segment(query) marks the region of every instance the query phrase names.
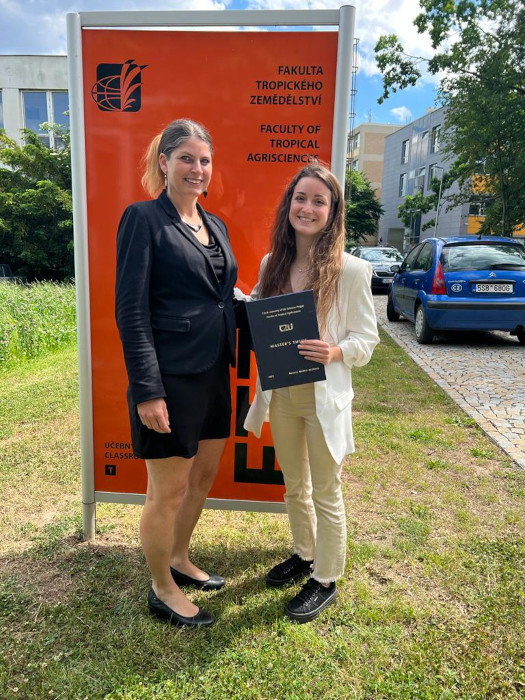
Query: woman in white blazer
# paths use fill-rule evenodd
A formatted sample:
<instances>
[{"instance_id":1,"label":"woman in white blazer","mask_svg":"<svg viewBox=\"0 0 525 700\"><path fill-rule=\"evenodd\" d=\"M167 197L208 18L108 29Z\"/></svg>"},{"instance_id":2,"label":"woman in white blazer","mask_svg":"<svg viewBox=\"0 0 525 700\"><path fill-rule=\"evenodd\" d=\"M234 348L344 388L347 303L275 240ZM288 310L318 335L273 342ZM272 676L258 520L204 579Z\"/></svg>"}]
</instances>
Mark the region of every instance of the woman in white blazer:
<instances>
[{"instance_id":1,"label":"woman in white blazer","mask_svg":"<svg viewBox=\"0 0 525 700\"><path fill-rule=\"evenodd\" d=\"M346 550L346 521L341 483L341 470L344 456L354 451L351 411L353 394L351 372L353 366L363 366L368 362L379 339L370 284L371 264L345 253L344 200L341 187L332 173L320 165L312 164L302 169L289 183L277 212L269 253L262 261L257 285L251 295L252 300L312 288L314 292L321 340L304 340L298 346L299 353L307 359L325 365L326 380L271 391L262 391L258 380L256 394L245 421L245 428L259 436L263 423L269 416L277 458L283 472L286 488L285 498L294 544L294 553L290 558L272 568L266 579L268 585L279 586L301 578L308 572L311 576L301 590L286 606L285 612L293 621L306 622L314 618L336 599L336 580L344 574Z\"/></svg>"}]
</instances>

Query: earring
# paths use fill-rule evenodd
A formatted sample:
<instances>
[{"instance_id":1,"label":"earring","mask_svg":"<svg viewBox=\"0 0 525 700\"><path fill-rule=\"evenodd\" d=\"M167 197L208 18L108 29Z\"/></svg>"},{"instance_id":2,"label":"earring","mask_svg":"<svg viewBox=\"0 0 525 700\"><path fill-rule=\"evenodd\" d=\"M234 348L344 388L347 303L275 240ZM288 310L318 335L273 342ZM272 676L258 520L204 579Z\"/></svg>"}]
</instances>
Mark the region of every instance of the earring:
<instances>
[{"instance_id":1,"label":"earring","mask_svg":"<svg viewBox=\"0 0 525 700\"><path fill-rule=\"evenodd\" d=\"M204 198L207 198L208 194L208 191L206 190L204 190L203 193Z\"/></svg>"},{"instance_id":2,"label":"earring","mask_svg":"<svg viewBox=\"0 0 525 700\"><path fill-rule=\"evenodd\" d=\"M168 185L167 177L167 173L164 173L164 186L166 190Z\"/></svg>"}]
</instances>

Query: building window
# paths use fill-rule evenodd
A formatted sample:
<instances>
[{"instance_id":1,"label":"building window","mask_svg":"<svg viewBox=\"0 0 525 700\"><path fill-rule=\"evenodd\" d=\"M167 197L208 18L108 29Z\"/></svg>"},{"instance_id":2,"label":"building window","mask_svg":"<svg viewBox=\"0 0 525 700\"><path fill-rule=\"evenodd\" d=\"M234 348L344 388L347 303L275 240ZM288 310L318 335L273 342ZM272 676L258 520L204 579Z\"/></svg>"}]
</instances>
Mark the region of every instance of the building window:
<instances>
[{"instance_id":1,"label":"building window","mask_svg":"<svg viewBox=\"0 0 525 700\"><path fill-rule=\"evenodd\" d=\"M352 169L355 170L359 170L359 159L356 159L352 161Z\"/></svg>"},{"instance_id":2,"label":"building window","mask_svg":"<svg viewBox=\"0 0 525 700\"><path fill-rule=\"evenodd\" d=\"M353 140L353 148L354 150L359 148L360 146L360 132L359 132L355 134Z\"/></svg>"},{"instance_id":3,"label":"building window","mask_svg":"<svg viewBox=\"0 0 525 700\"><path fill-rule=\"evenodd\" d=\"M404 163L408 163L409 153L409 140L406 140L402 142L402 144L401 163L404 164Z\"/></svg>"},{"instance_id":4,"label":"building window","mask_svg":"<svg viewBox=\"0 0 525 700\"><path fill-rule=\"evenodd\" d=\"M414 187L414 191L416 192L418 191L423 192L424 188L425 174L426 169L424 165L416 170L415 176Z\"/></svg>"},{"instance_id":5,"label":"building window","mask_svg":"<svg viewBox=\"0 0 525 700\"><path fill-rule=\"evenodd\" d=\"M436 179L442 182L444 175L444 168L436 164L431 164L429 167L427 188L430 190L432 189L432 180Z\"/></svg>"},{"instance_id":6,"label":"building window","mask_svg":"<svg viewBox=\"0 0 525 700\"><path fill-rule=\"evenodd\" d=\"M427 158L426 157L428 151L429 131L428 129L424 130L421 134L421 138L420 151L423 158Z\"/></svg>"},{"instance_id":7,"label":"building window","mask_svg":"<svg viewBox=\"0 0 525 700\"><path fill-rule=\"evenodd\" d=\"M439 152L440 148L439 142L441 126L437 125L432 128L431 135L431 145L430 149L431 153Z\"/></svg>"},{"instance_id":8,"label":"building window","mask_svg":"<svg viewBox=\"0 0 525 700\"><path fill-rule=\"evenodd\" d=\"M484 216L485 212L483 204L479 202L471 202L469 208L469 215L472 216Z\"/></svg>"},{"instance_id":9,"label":"building window","mask_svg":"<svg viewBox=\"0 0 525 700\"><path fill-rule=\"evenodd\" d=\"M407 175L408 174L404 173L400 175L399 182L399 196L402 197L406 196L407 192Z\"/></svg>"},{"instance_id":10,"label":"building window","mask_svg":"<svg viewBox=\"0 0 525 700\"><path fill-rule=\"evenodd\" d=\"M22 94L25 127L35 132L43 144L51 148L56 149L63 147L63 141L51 131L44 130L40 128L41 124L47 122L55 123L67 128L69 127L69 117L65 112L69 110L68 93L64 91L23 91Z\"/></svg>"},{"instance_id":11,"label":"building window","mask_svg":"<svg viewBox=\"0 0 525 700\"><path fill-rule=\"evenodd\" d=\"M486 159L484 158L482 159L477 159L476 162L476 168L475 172L478 174L483 174L485 173L486 165Z\"/></svg>"},{"instance_id":12,"label":"building window","mask_svg":"<svg viewBox=\"0 0 525 700\"><path fill-rule=\"evenodd\" d=\"M435 177L439 179L437 164L432 164L429 166L428 175L428 180L427 187L429 190L432 189L431 184L432 186L432 181Z\"/></svg>"}]
</instances>

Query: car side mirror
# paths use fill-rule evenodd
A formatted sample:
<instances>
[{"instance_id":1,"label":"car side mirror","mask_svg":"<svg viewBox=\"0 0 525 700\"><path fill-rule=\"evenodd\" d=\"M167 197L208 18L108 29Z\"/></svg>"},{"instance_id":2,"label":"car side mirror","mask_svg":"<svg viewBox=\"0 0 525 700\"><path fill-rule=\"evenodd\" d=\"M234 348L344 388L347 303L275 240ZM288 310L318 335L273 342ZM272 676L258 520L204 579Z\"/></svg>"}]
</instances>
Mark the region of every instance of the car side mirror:
<instances>
[{"instance_id":1,"label":"car side mirror","mask_svg":"<svg viewBox=\"0 0 525 700\"><path fill-rule=\"evenodd\" d=\"M390 271L395 273L400 271L401 270L401 266L399 264L395 264L390 267Z\"/></svg>"}]
</instances>

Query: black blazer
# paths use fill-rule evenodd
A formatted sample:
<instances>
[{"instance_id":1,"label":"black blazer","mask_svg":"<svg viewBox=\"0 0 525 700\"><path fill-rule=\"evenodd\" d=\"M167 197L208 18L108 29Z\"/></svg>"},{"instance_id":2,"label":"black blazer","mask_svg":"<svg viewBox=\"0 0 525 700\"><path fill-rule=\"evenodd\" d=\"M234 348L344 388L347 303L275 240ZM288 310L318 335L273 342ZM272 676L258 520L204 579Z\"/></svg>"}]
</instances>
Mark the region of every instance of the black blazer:
<instances>
[{"instance_id":1,"label":"black blazer","mask_svg":"<svg viewBox=\"0 0 525 700\"><path fill-rule=\"evenodd\" d=\"M165 395L161 374L190 374L205 371L217 361L225 344L231 365L235 365L235 318L233 308L233 289L237 275L237 264L232 252L226 227L220 219L197 206L209 232L216 238L224 254L225 265L223 285L219 284L206 250L184 224L164 190L156 200L134 203L125 210L120 223L117 238L116 317L123 346L132 400L135 404Z\"/></svg>"}]
</instances>

